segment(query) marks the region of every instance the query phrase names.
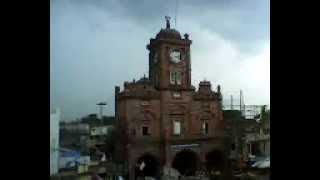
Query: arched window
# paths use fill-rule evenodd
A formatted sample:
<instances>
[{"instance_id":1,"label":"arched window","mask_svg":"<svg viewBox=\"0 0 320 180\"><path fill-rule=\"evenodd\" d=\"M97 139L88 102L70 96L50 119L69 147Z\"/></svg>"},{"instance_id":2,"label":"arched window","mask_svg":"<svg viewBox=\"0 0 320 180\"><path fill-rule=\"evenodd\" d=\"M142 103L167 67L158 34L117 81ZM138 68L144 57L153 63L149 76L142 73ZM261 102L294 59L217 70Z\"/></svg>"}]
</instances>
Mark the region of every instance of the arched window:
<instances>
[{"instance_id":1,"label":"arched window","mask_svg":"<svg viewBox=\"0 0 320 180\"><path fill-rule=\"evenodd\" d=\"M203 135L207 135L209 132L209 125L207 121L205 120L203 120L202 123L202 131Z\"/></svg>"},{"instance_id":2,"label":"arched window","mask_svg":"<svg viewBox=\"0 0 320 180\"><path fill-rule=\"evenodd\" d=\"M180 135L181 133L181 121L179 120L174 120L173 123L173 134L176 135Z\"/></svg>"},{"instance_id":3,"label":"arched window","mask_svg":"<svg viewBox=\"0 0 320 180\"><path fill-rule=\"evenodd\" d=\"M182 72L178 71L171 71L170 74L170 84L172 84L181 85L182 83Z\"/></svg>"}]
</instances>

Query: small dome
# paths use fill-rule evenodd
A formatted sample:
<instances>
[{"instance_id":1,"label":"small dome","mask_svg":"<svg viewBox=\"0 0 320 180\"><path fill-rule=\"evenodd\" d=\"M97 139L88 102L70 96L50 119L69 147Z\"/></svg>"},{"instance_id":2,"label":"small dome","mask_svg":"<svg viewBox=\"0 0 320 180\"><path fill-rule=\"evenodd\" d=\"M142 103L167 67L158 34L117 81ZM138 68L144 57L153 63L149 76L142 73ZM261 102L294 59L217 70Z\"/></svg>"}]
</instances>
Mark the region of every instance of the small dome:
<instances>
[{"instance_id":1,"label":"small dome","mask_svg":"<svg viewBox=\"0 0 320 180\"><path fill-rule=\"evenodd\" d=\"M149 82L149 79L145 77L143 77L139 80L137 81L142 83L145 82Z\"/></svg>"},{"instance_id":2,"label":"small dome","mask_svg":"<svg viewBox=\"0 0 320 180\"><path fill-rule=\"evenodd\" d=\"M149 84L150 82L150 81L146 76L145 78L145 74L144 77L140 78L141 79L136 82L139 84Z\"/></svg>"},{"instance_id":3,"label":"small dome","mask_svg":"<svg viewBox=\"0 0 320 180\"><path fill-rule=\"evenodd\" d=\"M181 35L180 34L177 30L169 28L165 28L167 29L161 29L159 33L156 36L157 39L181 39Z\"/></svg>"}]
</instances>

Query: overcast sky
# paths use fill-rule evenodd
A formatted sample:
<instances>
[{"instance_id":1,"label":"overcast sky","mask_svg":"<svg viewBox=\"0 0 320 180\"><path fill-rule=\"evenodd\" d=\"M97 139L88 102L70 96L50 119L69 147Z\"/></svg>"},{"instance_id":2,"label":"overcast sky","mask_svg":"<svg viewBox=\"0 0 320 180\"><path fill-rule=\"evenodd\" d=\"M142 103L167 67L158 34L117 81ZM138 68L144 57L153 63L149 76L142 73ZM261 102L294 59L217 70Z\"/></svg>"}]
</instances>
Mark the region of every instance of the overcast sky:
<instances>
[{"instance_id":1,"label":"overcast sky","mask_svg":"<svg viewBox=\"0 0 320 180\"><path fill-rule=\"evenodd\" d=\"M165 15L171 16L171 25L182 34L188 33L193 42L191 46L192 76L193 85L197 87L200 80L210 80L215 90L220 83L224 98L229 99L231 95L239 99L239 91L242 89L246 104L270 104L270 53L269 24L270 8L268 0L178 0L176 24L175 18L176 0L51 0L50 41L50 109L61 108L63 120L72 120L86 115L90 113L98 113L98 107L94 104L105 100L108 104L104 112L107 115L114 115L114 86L119 85L123 90L123 82L138 79L144 74L148 75L148 52L146 48L150 38L154 38L161 28L165 28Z\"/></svg>"}]
</instances>

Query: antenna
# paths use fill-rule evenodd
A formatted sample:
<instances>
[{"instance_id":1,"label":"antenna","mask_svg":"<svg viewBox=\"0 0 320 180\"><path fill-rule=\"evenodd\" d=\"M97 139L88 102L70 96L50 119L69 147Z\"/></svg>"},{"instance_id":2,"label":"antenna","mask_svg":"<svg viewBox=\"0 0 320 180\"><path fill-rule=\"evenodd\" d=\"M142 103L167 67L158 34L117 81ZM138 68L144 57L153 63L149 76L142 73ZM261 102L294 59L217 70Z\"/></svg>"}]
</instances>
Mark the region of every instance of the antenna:
<instances>
[{"instance_id":1,"label":"antenna","mask_svg":"<svg viewBox=\"0 0 320 180\"><path fill-rule=\"evenodd\" d=\"M242 89L241 91L242 101L243 107L243 111L245 118L246 116L246 108L243 94Z\"/></svg>"},{"instance_id":2,"label":"antenna","mask_svg":"<svg viewBox=\"0 0 320 180\"><path fill-rule=\"evenodd\" d=\"M242 91L240 89L240 105L239 103L240 107L240 111L242 114Z\"/></svg>"},{"instance_id":3,"label":"antenna","mask_svg":"<svg viewBox=\"0 0 320 180\"><path fill-rule=\"evenodd\" d=\"M245 108L244 100L242 90L240 90L240 110L244 117L246 116L245 113L246 115L245 111L246 113Z\"/></svg>"}]
</instances>

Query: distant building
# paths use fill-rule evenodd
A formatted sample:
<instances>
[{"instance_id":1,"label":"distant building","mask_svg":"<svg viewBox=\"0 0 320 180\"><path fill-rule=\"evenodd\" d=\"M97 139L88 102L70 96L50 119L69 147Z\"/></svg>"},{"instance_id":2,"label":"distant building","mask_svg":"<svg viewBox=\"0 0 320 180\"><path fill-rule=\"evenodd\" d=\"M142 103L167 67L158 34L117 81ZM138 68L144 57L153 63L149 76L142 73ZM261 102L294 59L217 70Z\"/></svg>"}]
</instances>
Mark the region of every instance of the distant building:
<instances>
[{"instance_id":1,"label":"distant building","mask_svg":"<svg viewBox=\"0 0 320 180\"><path fill-rule=\"evenodd\" d=\"M270 156L270 134L269 136L270 128L270 111L265 111L262 109L266 106L259 106L260 112L254 115L247 119L248 116L244 116L240 110L224 110L224 116L226 123L226 128L228 135L229 139L229 143L231 147L231 154L235 156L231 158L237 158L241 155L245 155L266 156Z\"/></svg>"},{"instance_id":2,"label":"distant building","mask_svg":"<svg viewBox=\"0 0 320 180\"><path fill-rule=\"evenodd\" d=\"M229 158L236 159L240 157L240 155L246 154L247 150L245 139L245 137L249 134L257 134L259 131L259 124L253 119L246 119L243 115L241 111L237 110L224 110L223 112L224 118L226 122L226 131L228 135L228 143L231 147L231 155L234 156Z\"/></svg>"},{"instance_id":3,"label":"distant building","mask_svg":"<svg viewBox=\"0 0 320 180\"><path fill-rule=\"evenodd\" d=\"M261 114L256 117L260 120L258 121L259 125L259 129L258 132L249 134L246 135L245 139L246 143L247 151L250 154L258 156L270 156L270 110L265 110L265 108L263 108Z\"/></svg>"},{"instance_id":4,"label":"distant building","mask_svg":"<svg viewBox=\"0 0 320 180\"><path fill-rule=\"evenodd\" d=\"M90 136L94 137L99 136L105 136L112 130L114 126L115 118L113 117L104 117L104 119L102 121L100 120L93 122L90 123Z\"/></svg>"},{"instance_id":5,"label":"distant building","mask_svg":"<svg viewBox=\"0 0 320 180\"><path fill-rule=\"evenodd\" d=\"M88 136L89 138L87 142L87 146L89 150L90 156L92 161L99 161L101 158L105 153L105 147L106 139L111 130L114 128L115 118L114 116L103 116L103 118L98 118L97 114L89 114L88 116L84 117L81 119L81 123L85 123L88 124L89 128L89 134Z\"/></svg>"},{"instance_id":6,"label":"distant building","mask_svg":"<svg viewBox=\"0 0 320 180\"><path fill-rule=\"evenodd\" d=\"M59 110L58 108L55 112L50 114L50 175L54 175L58 173L59 159L59 127L61 115Z\"/></svg>"},{"instance_id":7,"label":"distant building","mask_svg":"<svg viewBox=\"0 0 320 180\"><path fill-rule=\"evenodd\" d=\"M77 150L78 151L82 153L80 154L89 154L89 149L87 145L89 143L90 133L90 129L89 124L80 122L65 122L60 124L60 146L65 148Z\"/></svg>"},{"instance_id":8,"label":"distant building","mask_svg":"<svg viewBox=\"0 0 320 180\"><path fill-rule=\"evenodd\" d=\"M84 133L89 133L90 128L88 123L76 122L68 122L70 123L63 122L65 123L61 123L60 128L62 130L64 130L72 132L76 132L86 134Z\"/></svg>"},{"instance_id":9,"label":"distant building","mask_svg":"<svg viewBox=\"0 0 320 180\"><path fill-rule=\"evenodd\" d=\"M90 156L86 155L80 155L82 154L78 151L64 148L60 148L59 165L59 169L76 169L81 165L85 165L89 166L90 164Z\"/></svg>"}]
</instances>

